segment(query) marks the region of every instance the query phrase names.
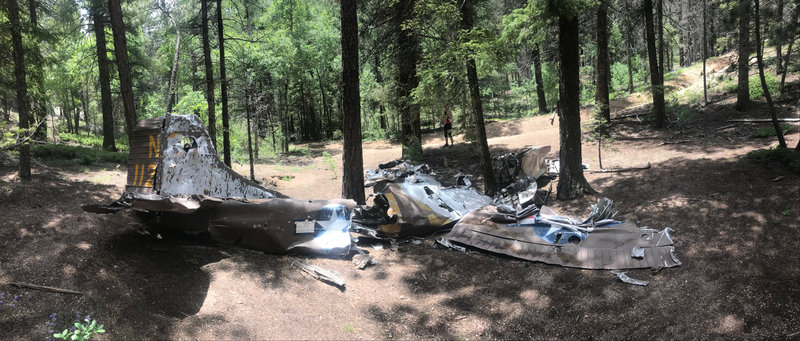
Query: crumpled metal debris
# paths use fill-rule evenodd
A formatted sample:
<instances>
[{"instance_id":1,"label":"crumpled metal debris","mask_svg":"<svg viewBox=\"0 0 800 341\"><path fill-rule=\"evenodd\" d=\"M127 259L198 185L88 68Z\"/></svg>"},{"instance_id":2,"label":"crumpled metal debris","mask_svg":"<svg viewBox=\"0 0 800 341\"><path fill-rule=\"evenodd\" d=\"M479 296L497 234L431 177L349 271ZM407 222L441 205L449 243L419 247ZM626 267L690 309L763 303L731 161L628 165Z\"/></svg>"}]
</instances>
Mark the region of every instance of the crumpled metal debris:
<instances>
[{"instance_id":1,"label":"crumpled metal debris","mask_svg":"<svg viewBox=\"0 0 800 341\"><path fill-rule=\"evenodd\" d=\"M354 202L350 200L304 200L292 199L250 181L232 170L221 162L206 130L198 117L167 114L163 117L142 120L136 125L129 155L127 185L123 197L109 205L83 205L84 210L96 213L112 213L129 207L151 213L151 222L167 227L188 231L208 232L215 241L270 252L300 251L328 255L342 255L350 253L351 239L349 232Z\"/></svg>"},{"instance_id":2,"label":"crumpled metal debris","mask_svg":"<svg viewBox=\"0 0 800 341\"><path fill-rule=\"evenodd\" d=\"M457 223L445 238L451 241L489 251L523 259L564 266L591 269L618 269L668 267L673 267L681 264L674 254L674 244L669 234L669 227L659 231L637 226L633 222L617 221L608 218L613 215L611 200L600 199L588 217L582 220L559 215L544 206L538 214L515 222L511 222L493 219L497 213L497 207L489 205L471 212ZM634 248L643 249L643 257L632 257Z\"/></svg>"},{"instance_id":3,"label":"crumpled metal debris","mask_svg":"<svg viewBox=\"0 0 800 341\"><path fill-rule=\"evenodd\" d=\"M490 203L493 199L481 194L473 188L467 185L466 176L457 180L466 185L443 187L430 173L430 168L426 165L413 165L404 161L397 160L377 170L368 170L365 177L372 182L375 193L374 206L357 208L353 220L353 227L355 231L374 237L382 238L424 234L428 234L450 227L470 211Z\"/></svg>"},{"instance_id":4,"label":"crumpled metal debris","mask_svg":"<svg viewBox=\"0 0 800 341\"><path fill-rule=\"evenodd\" d=\"M292 265L297 267L301 270L307 273L316 279L332 284L341 288L344 288L346 283L344 279L337 271L329 270L313 265L307 263L295 258L290 257L288 258L292 261Z\"/></svg>"},{"instance_id":5,"label":"crumpled metal debris","mask_svg":"<svg viewBox=\"0 0 800 341\"><path fill-rule=\"evenodd\" d=\"M621 273L617 273L617 277L623 282L630 284L642 286L647 286L649 283L649 281L634 279L626 275L626 272L619 272Z\"/></svg>"}]
</instances>

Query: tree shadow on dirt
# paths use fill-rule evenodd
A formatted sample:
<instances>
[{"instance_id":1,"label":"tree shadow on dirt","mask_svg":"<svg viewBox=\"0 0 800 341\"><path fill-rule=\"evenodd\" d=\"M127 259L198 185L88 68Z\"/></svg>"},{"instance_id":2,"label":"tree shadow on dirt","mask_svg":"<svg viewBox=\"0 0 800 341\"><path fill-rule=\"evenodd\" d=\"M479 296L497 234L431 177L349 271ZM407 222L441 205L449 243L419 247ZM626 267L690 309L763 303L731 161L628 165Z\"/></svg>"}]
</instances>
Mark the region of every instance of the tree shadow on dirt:
<instances>
[{"instance_id":1,"label":"tree shadow on dirt","mask_svg":"<svg viewBox=\"0 0 800 341\"><path fill-rule=\"evenodd\" d=\"M404 333L405 337L482 338L639 338L695 336L728 337L737 335L782 337L800 329L800 324L795 317L800 305L795 299L800 292L800 260L793 256L800 233L797 216L800 211L800 177L785 170L750 163L743 160L687 160L678 158L655 164L648 171L591 176L590 183L617 203L618 217L658 229L672 226L677 256L684 264L672 269L645 269L628 271L630 277L652 281L646 288L621 283L610 271L573 269L517 260L476 251L468 253L432 249L430 245L408 246L409 250L399 263L408 263L419 270L403 275L403 282L419 304L397 304L387 308L372 306L363 313L393 332ZM586 215L591 198L555 205L570 211L581 204ZM435 315L425 303L445 308L444 315ZM783 177L777 184L771 179Z\"/></svg>"}]
</instances>

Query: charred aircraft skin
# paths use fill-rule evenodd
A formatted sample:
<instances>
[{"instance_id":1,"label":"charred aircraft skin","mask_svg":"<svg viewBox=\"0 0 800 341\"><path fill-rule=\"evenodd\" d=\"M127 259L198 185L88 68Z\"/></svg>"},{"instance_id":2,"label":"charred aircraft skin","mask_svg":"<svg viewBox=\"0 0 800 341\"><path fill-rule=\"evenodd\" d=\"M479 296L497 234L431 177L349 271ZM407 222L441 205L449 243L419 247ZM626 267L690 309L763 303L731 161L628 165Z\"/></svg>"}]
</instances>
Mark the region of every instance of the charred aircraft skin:
<instances>
[{"instance_id":1,"label":"charred aircraft skin","mask_svg":"<svg viewBox=\"0 0 800 341\"><path fill-rule=\"evenodd\" d=\"M129 157L126 191L121 199L107 206L85 205L84 210L97 213L111 213L128 207L153 213L153 222L163 227L196 232L208 232L213 239L222 243L275 253L294 251L336 256L348 254L351 246L350 228L351 210L356 206L353 200L307 200L293 199L252 182L233 171L220 161L206 129L197 116L168 114L164 117L141 120L136 126Z\"/></svg>"}]
</instances>

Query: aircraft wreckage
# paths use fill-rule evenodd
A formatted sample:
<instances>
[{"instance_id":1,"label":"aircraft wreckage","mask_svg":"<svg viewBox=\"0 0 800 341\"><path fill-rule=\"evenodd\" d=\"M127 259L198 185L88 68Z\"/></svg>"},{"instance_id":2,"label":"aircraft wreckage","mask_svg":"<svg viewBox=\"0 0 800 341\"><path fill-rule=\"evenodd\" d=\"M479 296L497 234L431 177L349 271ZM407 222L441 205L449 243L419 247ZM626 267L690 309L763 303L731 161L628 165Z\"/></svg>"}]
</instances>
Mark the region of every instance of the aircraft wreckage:
<instances>
[{"instance_id":1,"label":"aircraft wreckage","mask_svg":"<svg viewBox=\"0 0 800 341\"><path fill-rule=\"evenodd\" d=\"M289 198L246 179L222 163L202 122L194 115L167 115L163 117L141 120L135 128L129 156L126 190L120 199L108 205L83 205L84 210L96 213L112 213L124 209L135 209L144 213L154 224L185 231L206 232L217 242L275 253L300 252L337 256L348 255L357 239L352 237L351 232L371 238L393 238L434 234L440 231L451 230L438 243L459 249L466 246L527 260L587 269L623 269L673 267L681 264L675 255L669 228L656 230L613 219L613 202L607 198L599 199L585 219L560 216L544 204L549 192L538 189L537 180L554 174L554 164L545 161L550 146L529 148L493 158L493 168L503 188L494 198L484 195L471 186L469 176L459 175L454 186L442 186L429 167L396 160L365 172L366 184L374 188L373 206L360 206L351 200L305 200Z\"/></svg>"}]
</instances>

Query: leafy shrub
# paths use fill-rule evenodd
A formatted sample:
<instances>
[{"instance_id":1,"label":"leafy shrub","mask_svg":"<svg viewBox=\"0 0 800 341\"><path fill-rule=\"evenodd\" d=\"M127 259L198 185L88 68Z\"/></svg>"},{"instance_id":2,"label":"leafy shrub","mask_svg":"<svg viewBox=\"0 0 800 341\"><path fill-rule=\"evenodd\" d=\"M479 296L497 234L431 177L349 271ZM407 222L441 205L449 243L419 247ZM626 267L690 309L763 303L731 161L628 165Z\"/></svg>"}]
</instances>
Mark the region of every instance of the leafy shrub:
<instances>
[{"instance_id":1,"label":"leafy shrub","mask_svg":"<svg viewBox=\"0 0 800 341\"><path fill-rule=\"evenodd\" d=\"M760 77L757 73L756 75L750 76L748 80L749 82L749 86L750 98L760 98L764 96L762 85L760 79ZM767 84L767 87L772 97L775 98L778 94L779 82L777 78L770 72L765 72L765 80Z\"/></svg>"},{"instance_id":2,"label":"leafy shrub","mask_svg":"<svg viewBox=\"0 0 800 341\"><path fill-rule=\"evenodd\" d=\"M62 332L53 334L54 338L66 340L80 340L80 341L92 339L96 334L106 333L103 324L98 325L96 320L86 317L83 322L74 322L74 328L66 329Z\"/></svg>"},{"instance_id":3,"label":"leafy shrub","mask_svg":"<svg viewBox=\"0 0 800 341\"><path fill-rule=\"evenodd\" d=\"M771 124L770 126L757 129L751 135L751 137L757 138L776 137L777 135L773 126ZM783 134L786 134L791 128L790 124L781 123L779 125L781 130Z\"/></svg>"},{"instance_id":4,"label":"leafy shrub","mask_svg":"<svg viewBox=\"0 0 800 341\"><path fill-rule=\"evenodd\" d=\"M777 163L791 170L800 172L800 153L783 147L776 147L767 149L755 150L746 154L745 158L753 162L760 163Z\"/></svg>"},{"instance_id":5,"label":"leafy shrub","mask_svg":"<svg viewBox=\"0 0 800 341\"><path fill-rule=\"evenodd\" d=\"M98 148L102 148L103 136L93 135L83 135L67 133L59 133L60 140L72 142L85 146L88 146ZM127 152L129 150L127 137L123 136L115 140L115 144L118 150Z\"/></svg>"},{"instance_id":6,"label":"leafy shrub","mask_svg":"<svg viewBox=\"0 0 800 341\"><path fill-rule=\"evenodd\" d=\"M128 153L120 152L110 152L92 148L77 146L54 144L44 144L42 145L31 145L31 152L32 156L39 159L66 159L70 160L75 159L84 165L90 165L105 161L122 164L127 163Z\"/></svg>"}]
</instances>

